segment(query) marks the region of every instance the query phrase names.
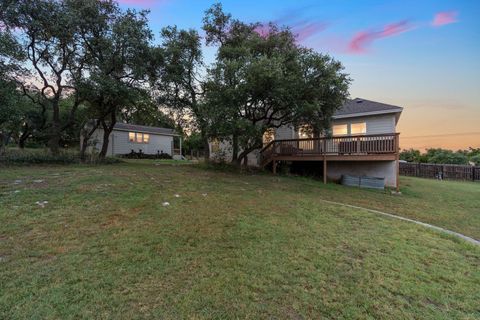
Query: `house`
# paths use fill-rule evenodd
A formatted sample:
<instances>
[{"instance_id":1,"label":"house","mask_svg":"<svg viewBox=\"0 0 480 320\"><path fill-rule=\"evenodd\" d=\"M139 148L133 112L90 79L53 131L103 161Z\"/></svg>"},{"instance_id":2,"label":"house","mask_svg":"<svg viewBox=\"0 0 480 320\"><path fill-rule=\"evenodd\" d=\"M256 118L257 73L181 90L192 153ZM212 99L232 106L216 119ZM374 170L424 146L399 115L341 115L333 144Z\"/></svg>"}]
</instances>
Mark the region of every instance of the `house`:
<instances>
[{"instance_id":1,"label":"house","mask_svg":"<svg viewBox=\"0 0 480 320\"><path fill-rule=\"evenodd\" d=\"M271 130L264 134L264 147L260 150L256 150L248 155L248 164L252 166L270 167L275 174L278 162L286 162L294 165L319 166L325 181L341 179L342 175L371 176L385 179L385 185L391 187L398 187L399 134L396 129L403 108L396 106L359 98L347 101L342 107L337 110L332 119L331 135L327 137L314 137L298 128L287 126ZM213 159L223 156L227 161L231 158L231 149L229 141L215 141L210 144L210 154Z\"/></svg>"},{"instance_id":2,"label":"house","mask_svg":"<svg viewBox=\"0 0 480 320\"><path fill-rule=\"evenodd\" d=\"M175 133L174 129L156 127L121 123L116 123L110 136L107 154L109 156L127 154L133 151L148 154L154 154L165 153L175 158L181 158L182 140L180 135ZM90 139L90 145L88 151L97 150L101 150L103 143L103 129L98 128L94 133Z\"/></svg>"}]
</instances>

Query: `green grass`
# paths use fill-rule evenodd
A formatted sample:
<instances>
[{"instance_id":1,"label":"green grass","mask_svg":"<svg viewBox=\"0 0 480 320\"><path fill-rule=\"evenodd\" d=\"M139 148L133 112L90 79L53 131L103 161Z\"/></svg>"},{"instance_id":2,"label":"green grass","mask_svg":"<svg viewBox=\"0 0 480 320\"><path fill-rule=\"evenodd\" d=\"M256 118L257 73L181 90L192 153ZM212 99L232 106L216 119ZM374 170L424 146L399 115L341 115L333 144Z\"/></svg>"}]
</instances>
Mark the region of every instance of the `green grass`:
<instances>
[{"instance_id":1,"label":"green grass","mask_svg":"<svg viewBox=\"0 0 480 320\"><path fill-rule=\"evenodd\" d=\"M12 167L0 170L0 319L45 318L56 319L107 318L116 319L149 318L177 319L188 318L363 318L474 319L480 317L480 249L459 239L409 223L319 201L325 199L397 212L477 237L479 229L479 185L403 178L403 195L399 197L380 192L327 185L309 179L234 173L203 169L197 165L160 164L154 161L131 161L108 166L75 166ZM49 201L43 209L34 202ZM459 215L468 222L457 222Z\"/></svg>"}]
</instances>

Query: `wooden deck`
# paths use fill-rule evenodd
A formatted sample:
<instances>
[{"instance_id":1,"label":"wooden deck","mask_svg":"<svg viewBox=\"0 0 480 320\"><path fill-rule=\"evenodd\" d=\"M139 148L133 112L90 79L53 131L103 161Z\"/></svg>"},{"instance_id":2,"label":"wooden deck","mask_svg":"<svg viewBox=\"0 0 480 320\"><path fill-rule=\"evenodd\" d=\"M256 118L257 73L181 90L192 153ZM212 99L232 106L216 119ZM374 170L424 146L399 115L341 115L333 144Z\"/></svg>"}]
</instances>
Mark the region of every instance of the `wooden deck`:
<instances>
[{"instance_id":1,"label":"wooden deck","mask_svg":"<svg viewBox=\"0 0 480 320\"><path fill-rule=\"evenodd\" d=\"M399 142L399 133L387 134L332 137L278 140L273 140L262 148L260 152L261 158L261 166L264 167L273 162L273 172L276 173L276 161L323 161L324 165L324 172L326 172L327 161L397 161L397 174L398 172ZM324 179L326 183L326 174L324 174ZM397 185L398 183L398 173L397 175Z\"/></svg>"}]
</instances>

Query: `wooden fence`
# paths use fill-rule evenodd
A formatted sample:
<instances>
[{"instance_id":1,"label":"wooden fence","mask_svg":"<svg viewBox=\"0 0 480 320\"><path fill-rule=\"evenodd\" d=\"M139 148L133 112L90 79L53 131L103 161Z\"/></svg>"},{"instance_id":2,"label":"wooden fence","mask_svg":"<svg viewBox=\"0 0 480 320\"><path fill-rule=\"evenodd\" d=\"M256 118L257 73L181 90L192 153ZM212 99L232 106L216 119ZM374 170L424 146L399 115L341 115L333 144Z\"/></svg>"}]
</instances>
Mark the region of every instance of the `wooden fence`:
<instances>
[{"instance_id":1,"label":"wooden fence","mask_svg":"<svg viewBox=\"0 0 480 320\"><path fill-rule=\"evenodd\" d=\"M456 180L475 181L480 181L480 166L461 165L441 164L415 163L402 163L401 161L399 168L399 175L408 176L437 179Z\"/></svg>"}]
</instances>

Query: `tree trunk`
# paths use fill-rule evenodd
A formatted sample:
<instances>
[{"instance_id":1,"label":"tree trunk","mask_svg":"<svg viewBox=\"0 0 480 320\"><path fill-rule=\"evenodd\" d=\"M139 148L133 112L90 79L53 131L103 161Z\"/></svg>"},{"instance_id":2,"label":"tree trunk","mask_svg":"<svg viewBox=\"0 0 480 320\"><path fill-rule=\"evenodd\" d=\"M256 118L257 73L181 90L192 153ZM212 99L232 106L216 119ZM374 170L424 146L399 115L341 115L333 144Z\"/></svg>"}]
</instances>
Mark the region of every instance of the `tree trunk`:
<instances>
[{"instance_id":1,"label":"tree trunk","mask_svg":"<svg viewBox=\"0 0 480 320\"><path fill-rule=\"evenodd\" d=\"M202 128L201 128L200 132L201 136L201 140L203 141L204 151L204 158L205 162L208 162L210 159L210 151L208 138L205 133L206 130Z\"/></svg>"},{"instance_id":2,"label":"tree trunk","mask_svg":"<svg viewBox=\"0 0 480 320\"><path fill-rule=\"evenodd\" d=\"M6 145L5 143L6 139L6 135L4 135L4 134L0 132L0 155L4 155L6 152Z\"/></svg>"},{"instance_id":3,"label":"tree trunk","mask_svg":"<svg viewBox=\"0 0 480 320\"><path fill-rule=\"evenodd\" d=\"M31 133L30 129L28 125L29 124L25 124L24 130L23 131L19 138L18 145L18 146L20 149L24 149L25 148L25 144L26 140L30 137Z\"/></svg>"},{"instance_id":4,"label":"tree trunk","mask_svg":"<svg viewBox=\"0 0 480 320\"><path fill-rule=\"evenodd\" d=\"M247 155L252 151L254 150L254 148L250 148L241 152L238 156L234 163L235 163L236 166L240 167L242 163L242 161L246 160Z\"/></svg>"},{"instance_id":5,"label":"tree trunk","mask_svg":"<svg viewBox=\"0 0 480 320\"><path fill-rule=\"evenodd\" d=\"M99 158L101 159L105 159L108 150L109 140L110 135L116 123L116 116L115 111L112 111L111 116L110 123L108 124L103 120L101 121L102 125L104 131L102 148L99 154Z\"/></svg>"},{"instance_id":6,"label":"tree trunk","mask_svg":"<svg viewBox=\"0 0 480 320\"><path fill-rule=\"evenodd\" d=\"M80 161L85 164L86 158L86 150L88 146L88 142L89 140L100 124L100 123L99 119L92 125L94 126L90 129L82 129L82 141L80 153Z\"/></svg>"},{"instance_id":7,"label":"tree trunk","mask_svg":"<svg viewBox=\"0 0 480 320\"><path fill-rule=\"evenodd\" d=\"M60 92L55 96L55 100L52 103L53 114L52 117L52 126L50 129L50 135L48 143L48 145L52 153L52 154L56 155L59 154L60 135L61 133L60 126L61 128L60 121L60 116L59 103L60 95L59 97Z\"/></svg>"},{"instance_id":8,"label":"tree trunk","mask_svg":"<svg viewBox=\"0 0 480 320\"><path fill-rule=\"evenodd\" d=\"M59 153L59 149L60 139L58 130L52 128L52 130L50 134L50 137L48 141L48 146L53 155L58 155Z\"/></svg>"},{"instance_id":9,"label":"tree trunk","mask_svg":"<svg viewBox=\"0 0 480 320\"><path fill-rule=\"evenodd\" d=\"M232 141L232 163L236 163L236 162L238 158L238 153L239 149L238 144L238 136L237 134L233 134Z\"/></svg>"},{"instance_id":10,"label":"tree trunk","mask_svg":"<svg viewBox=\"0 0 480 320\"><path fill-rule=\"evenodd\" d=\"M80 161L81 163L85 163L86 161L86 150L88 146L88 143L89 137L87 137L86 135L82 137L82 142L80 152Z\"/></svg>"}]
</instances>

